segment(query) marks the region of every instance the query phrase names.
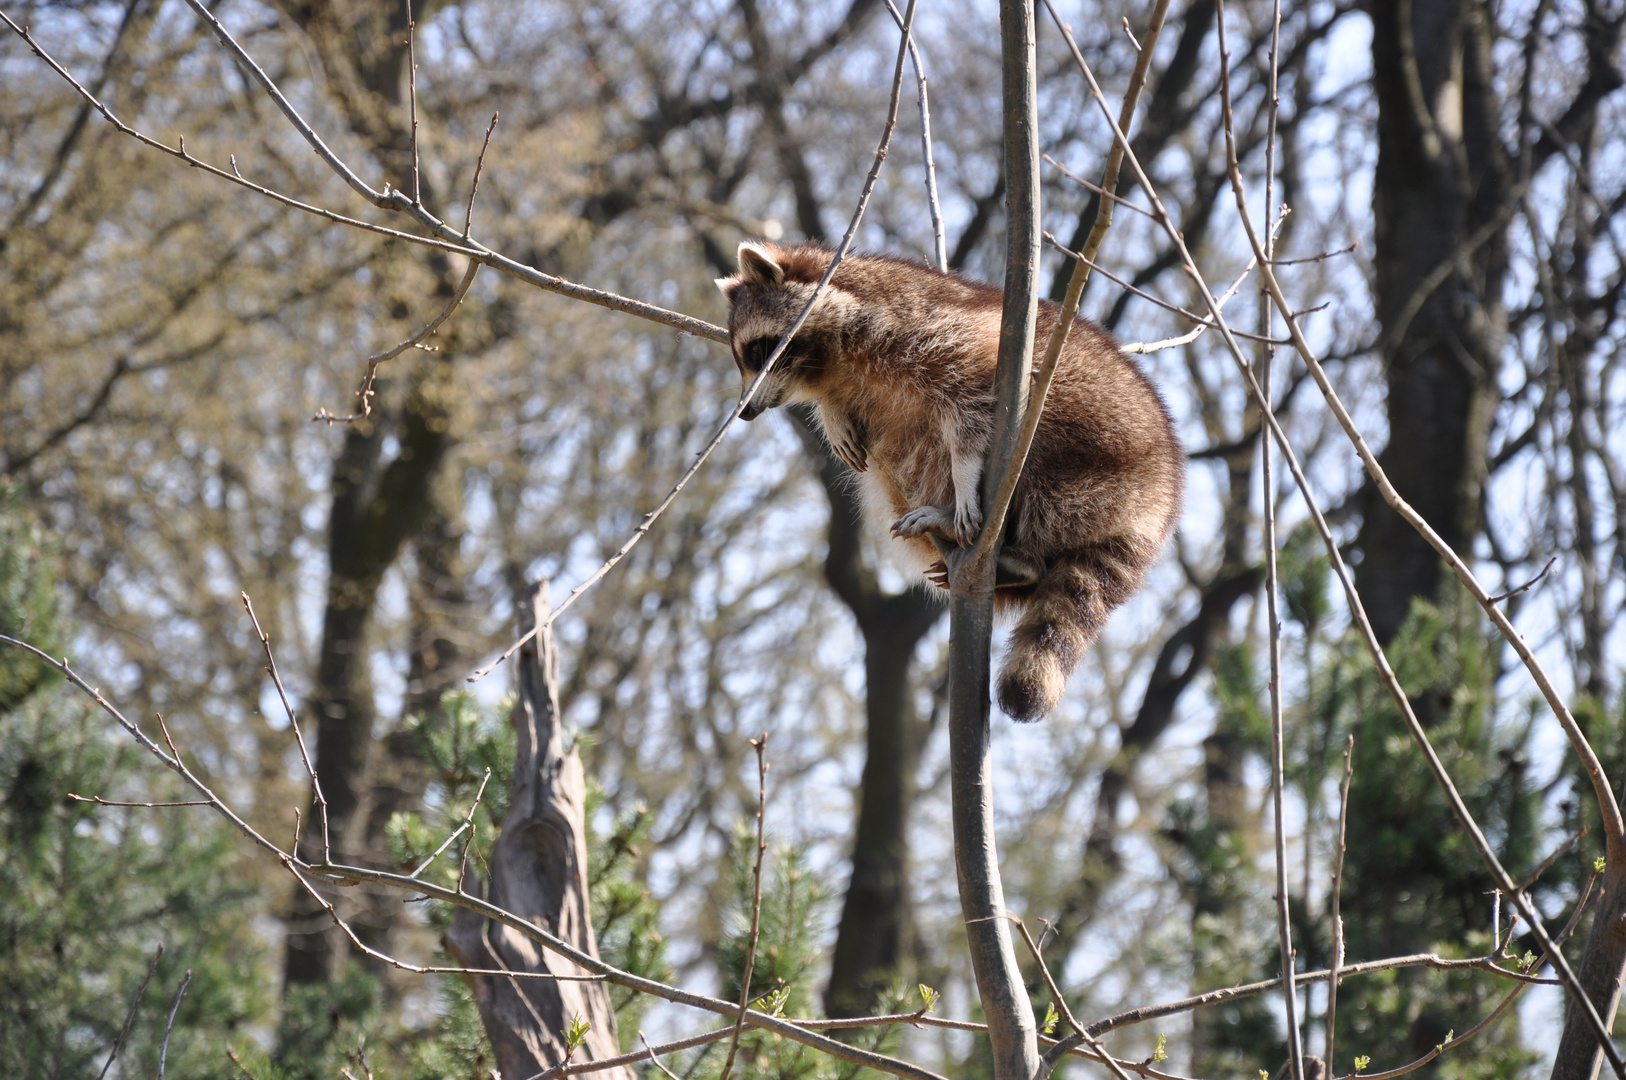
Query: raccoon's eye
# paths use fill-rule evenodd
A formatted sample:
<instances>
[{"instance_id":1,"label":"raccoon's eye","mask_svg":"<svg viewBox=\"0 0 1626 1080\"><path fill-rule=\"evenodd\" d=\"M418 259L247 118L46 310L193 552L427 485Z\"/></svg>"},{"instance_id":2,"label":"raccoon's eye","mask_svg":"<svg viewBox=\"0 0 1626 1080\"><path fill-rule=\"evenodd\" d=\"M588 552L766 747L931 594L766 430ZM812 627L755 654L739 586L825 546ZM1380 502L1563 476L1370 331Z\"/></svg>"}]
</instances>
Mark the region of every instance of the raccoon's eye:
<instances>
[{"instance_id":1,"label":"raccoon's eye","mask_svg":"<svg viewBox=\"0 0 1626 1080\"><path fill-rule=\"evenodd\" d=\"M747 370L753 373L760 372L771 354L777 339L764 337L749 343L743 351L743 362Z\"/></svg>"}]
</instances>

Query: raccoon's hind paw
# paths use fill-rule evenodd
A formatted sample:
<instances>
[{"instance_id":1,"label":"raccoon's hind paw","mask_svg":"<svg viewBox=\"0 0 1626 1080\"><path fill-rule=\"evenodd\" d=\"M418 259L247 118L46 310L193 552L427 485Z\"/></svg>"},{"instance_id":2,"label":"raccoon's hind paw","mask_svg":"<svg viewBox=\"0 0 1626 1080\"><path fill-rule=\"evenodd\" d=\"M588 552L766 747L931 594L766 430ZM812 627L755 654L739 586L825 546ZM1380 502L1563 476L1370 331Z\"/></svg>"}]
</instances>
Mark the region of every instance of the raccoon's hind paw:
<instances>
[{"instance_id":1,"label":"raccoon's hind paw","mask_svg":"<svg viewBox=\"0 0 1626 1080\"><path fill-rule=\"evenodd\" d=\"M893 536L902 539L908 539L933 534L948 540L957 542L957 538L953 530L953 521L950 515L941 508L929 505L911 510L896 521L890 530Z\"/></svg>"},{"instance_id":2,"label":"raccoon's hind paw","mask_svg":"<svg viewBox=\"0 0 1626 1080\"><path fill-rule=\"evenodd\" d=\"M950 589L949 576L949 571L944 561L938 560L925 570L925 577L939 588L945 590Z\"/></svg>"}]
</instances>

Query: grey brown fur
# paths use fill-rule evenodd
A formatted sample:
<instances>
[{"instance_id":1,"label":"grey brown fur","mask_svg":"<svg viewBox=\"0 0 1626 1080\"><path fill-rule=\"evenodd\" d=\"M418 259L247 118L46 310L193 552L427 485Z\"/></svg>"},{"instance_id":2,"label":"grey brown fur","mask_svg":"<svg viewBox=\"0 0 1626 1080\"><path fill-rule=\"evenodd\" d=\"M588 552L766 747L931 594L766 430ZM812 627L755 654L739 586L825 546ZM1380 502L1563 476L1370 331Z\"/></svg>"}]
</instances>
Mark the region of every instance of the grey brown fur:
<instances>
[{"instance_id":1,"label":"grey brown fur","mask_svg":"<svg viewBox=\"0 0 1626 1080\"><path fill-rule=\"evenodd\" d=\"M941 587L947 575L932 536L967 546L981 528L980 482L990 431L1002 297L999 289L887 256L848 256L813 311L742 415L748 420L768 409L796 402L813 402L832 451L859 474L868 514L890 526L904 556ZM997 605L1019 615L998 683L999 705L1016 720L1036 720L1056 707L1069 676L1112 610L1134 594L1177 521L1183 496L1185 461L1166 409L1153 387L1104 331L1080 318L1062 354L1010 513L1000 559ZM734 357L747 387L806 302L834 255L823 247L749 242L740 246L738 274L717 281L730 305L729 326ZM1038 340L1046 341L1059 311L1047 303L1039 311Z\"/></svg>"}]
</instances>

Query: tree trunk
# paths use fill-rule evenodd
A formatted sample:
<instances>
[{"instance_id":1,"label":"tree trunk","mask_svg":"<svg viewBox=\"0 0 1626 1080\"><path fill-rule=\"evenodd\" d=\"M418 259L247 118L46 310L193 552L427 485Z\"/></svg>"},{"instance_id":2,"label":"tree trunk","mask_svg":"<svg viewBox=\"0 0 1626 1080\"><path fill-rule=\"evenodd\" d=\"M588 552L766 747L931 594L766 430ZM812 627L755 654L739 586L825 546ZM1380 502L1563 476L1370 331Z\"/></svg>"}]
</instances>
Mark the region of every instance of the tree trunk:
<instances>
[{"instance_id":1,"label":"tree trunk","mask_svg":"<svg viewBox=\"0 0 1626 1080\"><path fill-rule=\"evenodd\" d=\"M925 733L915 711L911 670L915 647L941 616L944 605L919 587L895 595L883 592L874 572L863 563L860 543L863 528L860 504L846 468L826 452L806 413L795 407L788 411L808 453L817 465L830 503L829 543L824 572L832 589L852 611L864 641L866 686L866 757L860 784L850 880L843 904L825 999L826 1014L833 1017L868 1015L883 990L902 974L913 943L906 831L914 798L914 772Z\"/></svg>"},{"instance_id":2,"label":"tree trunk","mask_svg":"<svg viewBox=\"0 0 1626 1080\"><path fill-rule=\"evenodd\" d=\"M424 394L414 394L406 409L400 433L401 452L395 460L379 469L382 435L378 422L360 422L349 429L333 474L329 532L329 585L321 648L313 695L316 768L328 808L328 838L338 859L352 858L364 844L366 772L376 715L368 669L367 636L374 600L385 571L395 560L404 541L419 529L427 512L428 487L450 444L445 422ZM294 896L286 947L285 984L323 983L333 976L340 952L331 925L315 902L301 890ZM301 847L303 857L317 862L324 858L322 827L313 810L306 815Z\"/></svg>"},{"instance_id":3,"label":"tree trunk","mask_svg":"<svg viewBox=\"0 0 1626 1080\"><path fill-rule=\"evenodd\" d=\"M559 730L556 659L551 631L546 629L516 655L518 699L509 718L518 739L509 813L489 856L490 877L484 888L485 900L542 927L589 955L598 956L590 915L585 828L586 778L576 749L564 754ZM503 1077L524 1078L546 1070L571 1057L585 1063L619 1054L615 1016L605 982L563 981L467 975ZM583 974L575 965L505 927L459 907L443 942L459 963L465 967L563 975ZM545 583L532 586L519 607L521 636L550 613ZM589 1023L584 1042L571 1055L566 1046L566 1029L578 1018ZM594 1074L614 1080L634 1080L625 1067Z\"/></svg>"},{"instance_id":4,"label":"tree trunk","mask_svg":"<svg viewBox=\"0 0 1626 1080\"><path fill-rule=\"evenodd\" d=\"M1491 74L1489 14L1472 0L1405 0L1373 5L1373 77L1378 106L1378 156L1373 184L1376 312L1381 325L1390 435L1379 461L1400 493L1456 551L1470 557L1479 528L1488 436L1497 398L1494 376L1506 320L1501 295L1508 262L1505 217L1510 168L1497 131L1500 99ZM1391 640L1417 597L1434 597L1440 580L1440 560L1427 542L1368 488L1358 545L1362 554L1355 581L1380 642ZM1450 274L1433 288L1431 274L1450 264Z\"/></svg>"}]
</instances>

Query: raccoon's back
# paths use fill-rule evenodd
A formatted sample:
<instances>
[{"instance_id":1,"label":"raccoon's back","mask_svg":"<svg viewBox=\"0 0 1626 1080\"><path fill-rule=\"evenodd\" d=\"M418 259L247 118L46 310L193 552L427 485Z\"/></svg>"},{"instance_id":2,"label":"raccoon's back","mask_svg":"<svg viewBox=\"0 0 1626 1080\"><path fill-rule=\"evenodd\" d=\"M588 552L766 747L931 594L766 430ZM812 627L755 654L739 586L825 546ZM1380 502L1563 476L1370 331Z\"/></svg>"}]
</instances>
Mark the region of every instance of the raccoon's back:
<instances>
[{"instance_id":1,"label":"raccoon's back","mask_svg":"<svg viewBox=\"0 0 1626 1080\"><path fill-rule=\"evenodd\" d=\"M1103 331L1081 321L1056 373L1013 506L1015 521L1011 540L1044 556L1093 544L1126 542L1158 549L1174 527L1183 501L1185 461L1165 405L1152 386Z\"/></svg>"}]
</instances>

